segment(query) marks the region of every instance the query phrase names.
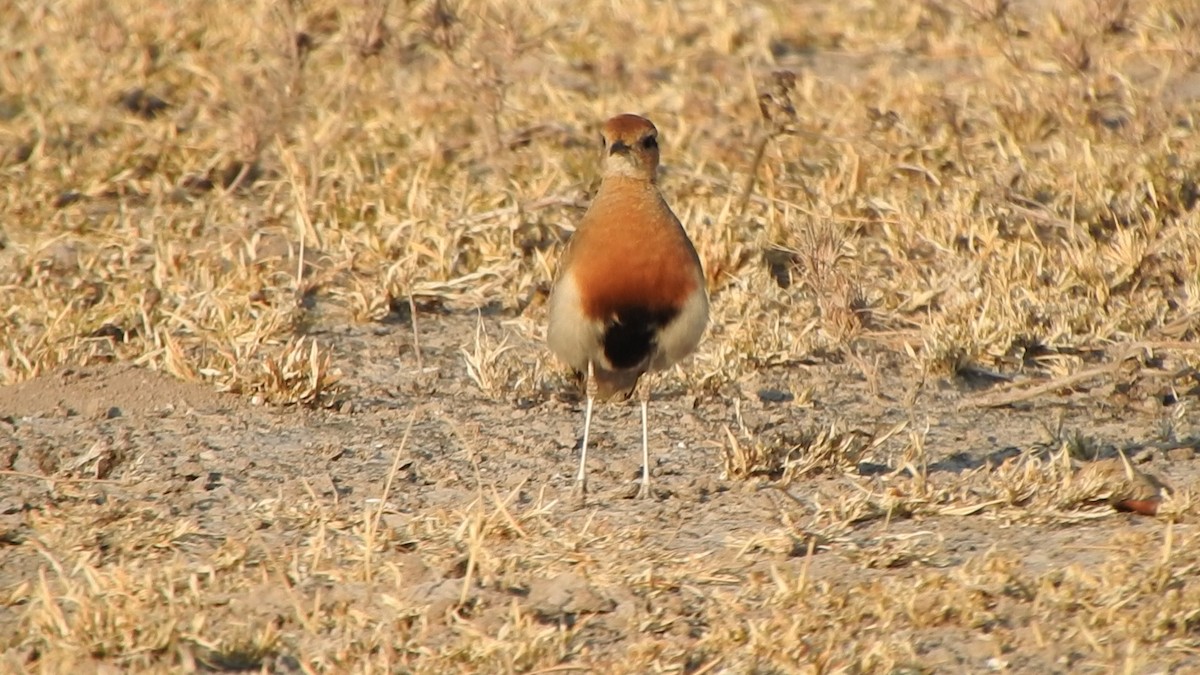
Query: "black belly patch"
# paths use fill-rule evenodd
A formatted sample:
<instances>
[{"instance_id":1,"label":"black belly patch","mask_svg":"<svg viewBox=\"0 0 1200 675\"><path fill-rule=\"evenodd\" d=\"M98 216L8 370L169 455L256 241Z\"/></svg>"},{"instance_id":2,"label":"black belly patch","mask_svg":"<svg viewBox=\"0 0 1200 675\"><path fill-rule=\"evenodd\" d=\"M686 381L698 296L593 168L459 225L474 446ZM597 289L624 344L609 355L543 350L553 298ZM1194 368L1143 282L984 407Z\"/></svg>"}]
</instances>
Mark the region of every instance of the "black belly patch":
<instances>
[{"instance_id":1,"label":"black belly patch","mask_svg":"<svg viewBox=\"0 0 1200 675\"><path fill-rule=\"evenodd\" d=\"M633 368L645 362L656 348L658 331L676 317L678 313L676 309L652 310L642 307L628 307L617 311L614 318L607 324L603 339L604 355L616 370Z\"/></svg>"}]
</instances>

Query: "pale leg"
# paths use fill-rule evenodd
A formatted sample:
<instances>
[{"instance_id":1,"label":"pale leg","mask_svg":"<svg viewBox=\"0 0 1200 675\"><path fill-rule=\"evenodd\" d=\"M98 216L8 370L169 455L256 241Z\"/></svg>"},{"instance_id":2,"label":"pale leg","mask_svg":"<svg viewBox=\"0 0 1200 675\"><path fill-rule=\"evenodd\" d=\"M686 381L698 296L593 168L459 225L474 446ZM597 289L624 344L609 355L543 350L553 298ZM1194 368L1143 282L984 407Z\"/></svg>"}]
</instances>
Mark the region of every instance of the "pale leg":
<instances>
[{"instance_id":1,"label":"pale leg","mask_svg":"<svg viewBox=\"0 0 1200 675\"><path fill-rule=\"evenodd\" d=\"M589 440L591 419L597 386L594 379L594 366L589 360L585 384L585 394L586 398L584 426L582 440L579 469L576 481L576 489L579 493L582 500L586 495L586 459Z\"/></svg>"},{"instance_id":2,"label":"pale leg","mask_svg":"<svg viewBox=\"0 0 1200 675\"><path fill-rule=\"evenodd\" d=\"M642 380L638 386L638 390L641 408L642 428L642 444L643 464L642 481L638 491L638 498L644 498L652 496L650 485L650 463L648 447L648 406L650 395L649 373L642 375Z\"/></svg>"}]
</instances>

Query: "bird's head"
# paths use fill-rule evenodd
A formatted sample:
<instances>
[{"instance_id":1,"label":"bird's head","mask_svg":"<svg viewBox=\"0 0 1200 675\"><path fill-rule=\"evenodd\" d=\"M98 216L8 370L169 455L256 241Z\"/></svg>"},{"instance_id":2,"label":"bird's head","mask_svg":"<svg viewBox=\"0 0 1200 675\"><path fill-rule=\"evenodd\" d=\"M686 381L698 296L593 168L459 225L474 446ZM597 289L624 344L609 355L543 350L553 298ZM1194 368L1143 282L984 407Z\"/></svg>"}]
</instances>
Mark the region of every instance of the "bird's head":
<instances>
[{"instance_id":1,"label":"bird's head","mask_svg":"<svg viewBox=\"0 0 1200 675\"><path fill-rule=\"evenodd\" d=\"M602 132L605 176L621 176L654 182L659 161L658 133L656 127L646 118L633 114L622 114L609 119L604 125Z\"/></svg>"}]
</instances>

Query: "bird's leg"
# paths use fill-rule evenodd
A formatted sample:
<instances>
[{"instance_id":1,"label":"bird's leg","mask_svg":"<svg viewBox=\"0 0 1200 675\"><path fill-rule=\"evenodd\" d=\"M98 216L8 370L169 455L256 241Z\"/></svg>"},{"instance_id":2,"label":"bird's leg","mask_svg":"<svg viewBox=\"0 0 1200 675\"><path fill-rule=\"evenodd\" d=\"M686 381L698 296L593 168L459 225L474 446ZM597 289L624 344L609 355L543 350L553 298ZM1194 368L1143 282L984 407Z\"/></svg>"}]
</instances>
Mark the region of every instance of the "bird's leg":
<instances>
[{"instance_id":1,"label":"bird's leg","mask_svg":"<svg viewBox=\"0 0 1200 675\"><path fill-rule=\"evenodd\" d=\"M650 374L645 372L637 386L641 408L642 428L642 444L643 464L642 481L637 494L640 499L652 496L650 486L650 463L648 445L648 405L650 398Z\"/></svg>"},{"instance_id":2,"label":"bird's leg","mask_svg":"<svg viewBox=\"0 0 1200 675\"><path fill-rule=\"evenodd\" d=\"M584 425L581 448L579 469L576 480L576 489L579 494L581 503L585 502L587 489L586 480L586 460L594 401L597 393L597 385L595 381L593 363L589 360L585 383L585 394L586 400Z\"/></svg>"}]
</instances>

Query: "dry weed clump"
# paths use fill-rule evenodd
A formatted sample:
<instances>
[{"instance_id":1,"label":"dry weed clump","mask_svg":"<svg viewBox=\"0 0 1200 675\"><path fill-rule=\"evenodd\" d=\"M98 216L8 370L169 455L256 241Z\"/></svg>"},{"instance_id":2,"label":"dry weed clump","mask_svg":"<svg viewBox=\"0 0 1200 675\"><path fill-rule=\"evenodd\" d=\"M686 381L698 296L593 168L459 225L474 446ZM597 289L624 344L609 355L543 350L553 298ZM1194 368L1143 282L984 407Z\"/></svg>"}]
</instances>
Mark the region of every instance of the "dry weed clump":
<instances>
[{"instance_id":1,"label":"dry weed clump","mask_svg":"<svg viewBox=\"0 0 1200 675\"><path fill-rule=\"evenodd\" d=\"M262 358L260 365L262 371L257 375L243 375L231 378L220 388L237 393L249 393L255 402L277 404L314 404L325 401L330 396L342 390L338 384L341 374L332 367L332 357L328 349L323 349L315 339L305 344L306 337L288 342L278 350L278 355L268 355Z\"/></svg>"},{"instance_id":2,"label":"dry weed clump","mask_svg":"<svg viewBox=\"0 0 1200 675\"><path fill-rule=\"evenodd\" d=\"M836 423L828 427L809 427L798 430L776 429L753 435L743 427L744 440L740 440L729 428L725 429L727 444L722 446L722 456L725 476L743 479L759 476L780 482L787 485L799 479L827 472L838 474L857 472L860 462L868 452L876 448L903 428L905 424L879 435L860 429L841 430Z\"/></svg>"}]
</instances>

